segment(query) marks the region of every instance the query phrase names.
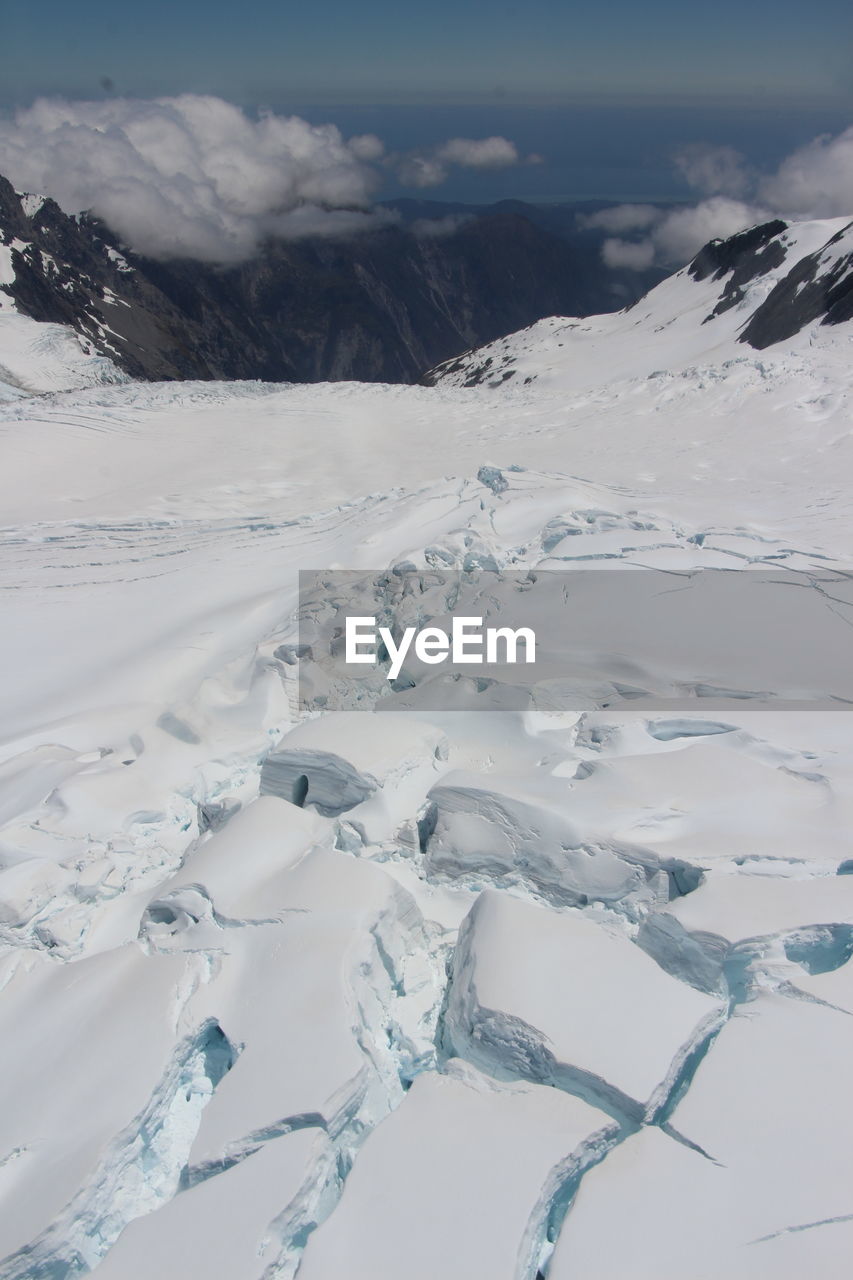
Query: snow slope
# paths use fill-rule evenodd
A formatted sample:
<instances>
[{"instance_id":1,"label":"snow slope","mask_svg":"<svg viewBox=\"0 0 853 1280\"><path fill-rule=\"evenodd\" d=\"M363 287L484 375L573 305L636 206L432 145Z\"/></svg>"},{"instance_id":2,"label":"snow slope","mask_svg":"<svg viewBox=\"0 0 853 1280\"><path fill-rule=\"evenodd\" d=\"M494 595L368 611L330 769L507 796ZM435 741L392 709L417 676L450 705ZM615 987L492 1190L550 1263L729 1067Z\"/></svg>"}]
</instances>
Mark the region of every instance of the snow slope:
<instances>
[{"instance_id":1,"label":"snow slope","mask_svg":"<svg viewBox=\"0 0 853 1280\"><path fill-rule=\"evenodd\" d=\"M690 372L698 361L727 368L727 361L746 358L742 331L759 326L756 317L775 290L815 261L817 279L827 278L827 291L850 273L851 223L843 218L793 224L771 223L755 244L753 231L709 244L693 262L664 281L633 306L618 313L578 321L553 317L438 367L430 376L431 380L461 386L531 379L576 391L620 379L651 378ZM804 350L815 341L831 346L834 333L819 330L826 313L817 306L798 314L795 297L787 301L792 317L788 340L773 355Z\"/></svg>"},{"instance_id":2,"label":"snow slope","mask_svg":"<svg viewBox=\"0 0 853 1280\"><path fill-rule=\"evenodd\" d=\"M95 349L94 345L68 325L39 323L20 313L13 300L3 287L15 281L15 268L12 251L23 252L32 246L12 235L6 240L6 232L0 227L0 402L17 399L20 395L67 390L112 383L126 383L129 379L113 362Z\"/></svg>"},{"instance_id":3,"label":"snow slope","mask_svg":"<svg viewBox=\"0 0 853 1280\"><path fill-rule=\"evenodd\" d=\"M11 304L5 305L0 292L0 402L17 400L19 396L108 384L126 383L128 379L110 360L94 350L89 343L65 325L39 323L16 312ZM6 246L0 245L0 256Z\"/></svg>"},{"instance_id":4,"label":"snow slope","mask_svg":"<svg viewBox=\"0 0 853 1280\"><path fill-rule=\"evenodd\" d=\"M501 568L778 569L851 571L850 325L810 325L758 354L736 337L786 271L778 262L708 324L728 281L680 273L628 313L581 322L550 321L504 341L519 372L496 387L452 374L431 387L126 384L24 394L0 404L2 738L0 746L0 1015L5 1106L0 1121L0 1280L149 1274L365 1280L390 1276L677 1276L843 1274L852 1169L845 1097L853 917L849 880L853 728L848 711L697 704L668 713L616 705L567 711L541 695L519 710L478 712L474 686L466 709L375 715L345 710L300 723L294 656L298 569L494 564ZM837 223L787 229L787 270L828 243ZM44 356L40 387L64 374Z\"/></svg>"}]
</instances>

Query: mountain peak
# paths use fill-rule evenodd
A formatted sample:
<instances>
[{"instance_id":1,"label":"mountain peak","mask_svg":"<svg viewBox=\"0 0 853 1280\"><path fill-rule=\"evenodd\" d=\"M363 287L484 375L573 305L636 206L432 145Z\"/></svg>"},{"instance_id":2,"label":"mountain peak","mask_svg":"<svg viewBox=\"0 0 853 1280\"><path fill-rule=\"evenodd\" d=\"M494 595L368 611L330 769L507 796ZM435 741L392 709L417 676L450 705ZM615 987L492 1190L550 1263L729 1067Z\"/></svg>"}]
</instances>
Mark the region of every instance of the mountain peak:
<instances>
[{"instance_id":1,"label":"mountain peak","mask_svg":"<svg viewBox=\"0 0 853 1280\"><path fill-rule=\"evenodd\" d=\"M834 325L853 319L853 221L835 232L820 249L801 258L775 287L753 314L741 335L741 340L760 350L794 336L811 324Z\"/></svg>"},{"instance_id":2,"label":"mountain peak","mask_svg":"<svg viewBox=\"0 0 853 1280\"><path fill-rule=\"evenodd\" d=\"M598 386L617 379L649 378L657 370L721 364L742 358L742 343L759 350L795 338L816 325L836 325L853 317L853 225L846 218L787 224L777 219L705 245L690 263L622 312L583 319L553 317L440 365L423 377L428 386L440 381L459 386L521 384L542 380L574 388Z\"/></svg>"}]
</instances>

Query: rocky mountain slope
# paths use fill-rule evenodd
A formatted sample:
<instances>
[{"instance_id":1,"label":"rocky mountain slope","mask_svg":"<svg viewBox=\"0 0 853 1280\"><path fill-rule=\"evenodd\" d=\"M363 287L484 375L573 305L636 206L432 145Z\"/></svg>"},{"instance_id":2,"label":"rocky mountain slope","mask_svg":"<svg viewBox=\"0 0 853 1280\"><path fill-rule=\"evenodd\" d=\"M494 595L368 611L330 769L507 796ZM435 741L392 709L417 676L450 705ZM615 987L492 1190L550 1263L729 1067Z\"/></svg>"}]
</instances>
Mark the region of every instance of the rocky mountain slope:
<instances>
[{"instance_id":1,"label":"rocky mountain slope","mask_svg":"<svg viewBox=\"0 0 853 1280\"><path fill-rule=\"evenodd\" d=\"M441 359L555 313L588 314L613 307L642 290L643 278L605 268L595 253L544 230L516 212L481 215L448 231L397 226L341 240L269 241L258 258L228 269L190 261L153 262L126 251L106 227L86 217L69 218L52 201L18 194L0 178L0 253L5 261L0 287L21 314L37 321L70 325L87 345L132 377L151 379L252 379L307 382L331 380L410 382Z\"/></svg>"},{"instance_id":2,"label":"rocky mountain slope","mask_svg":"<svg viewBox=\"0 0 853 1280\"><path fill-rule=\"evenodd\" d=\"M427 386L442 382L459 386L500 385L515 378L527 384L541 380L573 387L600 383L608 377L668 375L676 368L693 360L718 359L724 347L732 359L744 359L746 351L773 348L839 324L853 317L853 224L846 218L789 225L777 220L705 246L691 262L620 313L580 320L549 317L524 331L468 352L429 371L422 379ZM802 350L802 341L789 349Z\"/></svg>"}]
</instances>

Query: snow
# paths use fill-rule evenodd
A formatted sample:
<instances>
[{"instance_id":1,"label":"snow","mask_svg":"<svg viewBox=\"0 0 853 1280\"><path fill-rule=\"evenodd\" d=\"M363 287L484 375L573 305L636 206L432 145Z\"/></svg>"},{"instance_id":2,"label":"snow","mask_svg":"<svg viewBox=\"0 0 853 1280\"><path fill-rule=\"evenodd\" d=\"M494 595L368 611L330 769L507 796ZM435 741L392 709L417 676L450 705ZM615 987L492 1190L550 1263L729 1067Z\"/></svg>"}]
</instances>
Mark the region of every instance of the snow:
<instances>
[{"instance_id":1,"label":"snow","mask_svg":"<svg viewBox=\"0 0 853 1280\"><path fill-rule=\"evenodd\" d=\"M382 965L394 966L381 940L387 930L404 952L418 950L419 912L406 894L377 867L363 867L339 852L317 849L266 888L260 903L270 916L285 914L283 923L224 929L217 938L218 963L209 981L192 997L191 1006L198 1016L224 1019L244 1050L204 1118L191 1154L191 1164L206 1165L251 1140L250 1136L284 1129L298 1117L310 1117L337 1136L350 1124L377 1123L401 1094L398 1065L390 1046L374 1051L363 1040L362 1020L378 1011L390 1020L402 989ZM179 944L211 948L210 931L193 945L194 926ZM270 1072L270 1062L287 1063L287 1071Z\"/></svg>"},{"instance_id":2,"label":"snow","mask_svg":"<svg viewBox=\"0 0 853 1280\"><path fill-rule=\"evenodd\" d=\"M442 734L434 727L402 720L389 725L384 719L366 719L358 712L343 712L304 722L292 729L282 747L267 755L261 774L260 789L262 794L275 794L290 800L303 779L304 793L299 802L316 808L321 815L332 816L361 805L379 788L395 789L405 776L417 772L431 775L436 757L444 754Z\"/></svg>"},{"instance_id":3,"label":"snow","mask_svg":"<svg viewBox=\"0 0 853 1280\"><path fill-rule=\"evenodd\" d=\"M13 284L16 278L12 259L12 248L2 243L0 246L0 285L6 285Z\"/></svg>"},{"instance_id":4,"label":"snow","mask_svg":"<svg viewBox=\"0 0 853 1280\"><path fill-rule=\"evenodd\" d=\"M172 895L188 886L199 887L214 904L220 916L231 919L250 918L257 914L270 916L270 887L278 875L297 863L314 845L322 828L310 812L271 797L261 797L229 818L226 825L196 849L177 874L166 883L163 893Z\"/></svg>"},{"instance_id":5,"label":"snow","mask_svg":"<svg viewBox=\"0 0 853 1280\"><path fill-rule=\"evenodd\" d=\"M479 897L460 933L446 1013L446 1035L458 1054L469 1057L481 1068L517 1073L579 1093L630 1119L653 1118L663 1107L687 1058L723 1021L722 1003L673 979L626 938L611 933L592 920L546 910L489 889Z\"/></svg>"},{"instance_id":6,"label":"snow","mask_svg":"<svg viewBox=\"0 0 853 1280\"><path fill-rule=\"evenodd\" d=\"M843 767L831 760L829 776L802 766L798 769L737 734L682 741L678 750L662 753L625 754L597 762L586 777L572 785L572 809L596 827L600 835L631 841L704 867L740 865L760 860L783 861L832 873L848 853L844 816L850 814L851 798Z\"/></svg>"},{"instance_id":7,"label":"snow","mask_svg":"<svg viewBox=\"0 0 853 1280\"><path fill-rule=\"evenodd\" d=\"M3 1044L17 1047L2 1057L3 1092L15 1105L4 1110L0 1149L21 1153L6 1169L0 1252L3 1257L35 1241L34 1259L81 1250L97 1255L97 1238L104 1240L104 1251L128 1218L174 1193L198 1114L210 1094L194 1086L183 1116L173 1105L180 1097L182 1066L192 1042L175 1033L175 999L184 960L179 957L146 958L132 946L70 966L57 965L42 954L23 960L2 993ZM29 1274L27 1256L9 1259L0 1269L3 1278ZM130 1157L150 1140L154 1145L147 1178ZM158 1148L157 1129L166 1134ZM142 1122L150 1114L148 1135Z\"/></svg>"},{"instance_id":8,"label":"snow","mask_svg":"<svg viewBox=\"0 0 853 1280\"><path fill-rule=\"evenodd\" d=\"M21 206L26 216L31 219L35 217L45 203L45 197L40 195L25 193L17 193L20 197Z\"/></svg>"},{"instance_id":9,"label":"snow","mask_svg":"<svg viewBox=\"0 0 853 1280\"><path fill-rule=\"evenodd\" d=\"M110 384L126 384L129 380L117 365L94 349L88 341L66 325L39 323L18 312L17 306L6 287L14 284L16 279L13 250L20 254L33 250L31 244L16 238L4 240L4 232L0 228L0 404L31 395ZM35 217L44 202L43 196L21 195L21 206L27 218ZM55 266L49 255L42 254L46 266Z\"/></svg>"},{"instance_id":10,"label":"snow","mask_svg":"<svg viewBox=\"0 0 853 1280\"><path fill-rule=\"evenodd\" d=\"M413 387L130 384L66 330L0 311L0 467L3 725L0 746L0 1072L7 1105L0 1123L0 1280L146 1274L332 1277L598 1277L841 1276L849 1250L851 986L851 738L849 709L703 696L738 671L738 654L693 653L693 696L650 707L600 693L614 673L597 653L576 680L535 683L519 707L484 713L476 681L461 682L455 711L428 704L391 714L300 709L295 658L299 570L356 570L366 584L407 561L430 576L471 569L656 572L677 588L700 568L849 575L851 560L850 326L814 327L757 355L735 340L751 309L797 258L821 248L845 222L792 227L785 263L707 325L723 285L678 274L628 313L579 321L551 320L495 345L518 369L503 385ZM635 676L666 669L668 635ZM356 586L327 591L337 609ZM832 599L841 635L848 607Z\"/></svg>"},{"instance_id":11,"label":"snow","mask_svg":"<svg viewBox=\"0 0 853 1280\"><path fill-rule=\"evenodd\" d=\"M347 1184L339 1207L311 1238L299 1271L300 1280L320 1280L344 1274L354 1280L391 1280L404 1274L415 1280L432 1280L437 1275L456 1280L484 1274L495 1280L531 1273L545 1232L550 1198L614 1135L615 1127L605 1116L576 1099L537 1086L501 1085L481 1078L469 1068L450 1063L448 1073L420 1075L397 1112L368 1139Z\"/></svg>"},{"instance_id":12,"label":"snow","mask_svg":"<svg viewBox=\"0 0 853 1280\"><path fill-rule=\"evenodd\" d=\"M845 1060L850 1051L853 1024L845 1014L796 1001L766 996L730 1021L701 1065L690 1088L673 1117L673 1124L702 1150L691 1150L651 1127L630 1138L587 1176L569 1213L554 1254L549 1280L582 1274L593 1280L625 1275L673 1280L686 1275L705 1280L728 1274L746 1280L792 1280L806 1272L836 1278L844 1274L846 1232L830 1220L850 1218L850 1108L846 1105Z\"/></svg>"},{"instance_id":13,"label":"snow","mask_svg":"<svg viewBox=\"0 0 853 1280\"><path fill-rule=\"evenodd\" d=\"M490 881L524 884L553 905L582 905L589 900L627 908L638 901L666 900L663 874L657 884L645 874L641 858L630 857L632 851L606 843L591 849L584 833L565 810L569 787L562 781L555 786L538 786L530 792L513 779L453 772L429 792L435 824L427 852L427 867L432 876L452 879L487 876Z\"/></svg>"},{"instance_id":14,"label":"snow","mask_svg":"<svg viewBox=\"0 0 853 1280\"><path fill-rule=\"evenodd\" d=\"M797 988L806 994L853 1015L853 966L849 961L835 969L813 975L801 973L797 975L796 984Z\"/></svg>"},{"instance_id":15,"label":"snow","mask_svg":"<svg viewBox=\"0 0 853 1280\"><path fill-rule=\"evenodd\" d=\"M457 372L454 360L441 380L463 386L473 371L491 359L489 378L496 378L509 368L515 369L514 379L530 378L575 393L622 380L630 381L639 392L639 380L648 380L665 401L673 397L669 387L684 375L702 383L729 378L733 372L731 361L750 368L749 352L735 342L738 332L775 285L802 259L828 246L822 261L828 262L849 253L849 234L830 247L826 243L849 228L849 219L841 218L794 224L779 237L786 252L781 265L767 271L747 286L743 301L708 320L721 295L721 284L714 274L697 281L686 266L652 290L634 306L620 313L578 320L553 317L538 322L528 329L478 349ZM780 346L783 354L802 344L802 339ZM760 372L765 367L758 360L751 365Z\"/></svg>"},{"instance_id":16,"label":"snow","mask_svg":"<svg viewBox=\"0 0 853 1280\"><path fill-rule=\"evenodd\" d=\"M804 926L825 923L853 923L853 877L836 876L802 880L774 879L770 884L764 876L722 876L708 881L693 893L669 905L666 910L691 932L712 933L730 942L792 932Z\"/></svg>"},{"instance_id":17,"label":"snow","mask_svg":"<svg viewBox=\"0 0 853 1280\"><path fill-rule=\"evenodd\" d=\"M109 246L106 246L106 253L110 261L116 265L119 271L126 273L134 270L128 263L125 257L120 252Z\"/></svg>"},{"instance_id":18,"label":"snow","mask_svg":"<svg viewBox=\"0 0 853 1280\"><path fill-rule=\"evenodd\" d=\"M0 404L7 400L15 402L22 394L31 395L108 384L128 383L127 376L110 360L96 352L81 338L68 327L56 324L39 323L15 312L9 297L0 290ZM0 284L15 281L8 247L0 244Z\"/></svg>"},{"instance_id":19,"label":"snow","mask_svg":"<svg viewBox=\"0 0 853 1280\"><path fill-rule=\"evenodd\" d=\"M210 1280L259 1280L282 1246L276 1226L284 1208L300 1196L306 1167L317 1161L317 1151L326 1140L314 1130L304 1130L267 1145L221 1174L179 1193L161 1209L130 1224L97 1270L98 1280L150 1280L152 1273L165 1280L184 1280L191 1275L202 1275Z\"/></svg>"},{"instance_id":20,"label":"snow","mask_svg":"<svg viewBox=\"0 0 853 1280\"><path fill-rule=\"evenodd\" d=\"M853 1023L843 1012L772 996L758 1001L729 1022L673 1115L673 1122L721 1163L738 1170L743 1187L750 1186L750 1239L793 1226L848 1213L853 1119L846 1104L847 1088L845 1064L853 1047ZM779 1115L785 1115L785 1125L778 1125Z\"/></svg>"}]
</instances>

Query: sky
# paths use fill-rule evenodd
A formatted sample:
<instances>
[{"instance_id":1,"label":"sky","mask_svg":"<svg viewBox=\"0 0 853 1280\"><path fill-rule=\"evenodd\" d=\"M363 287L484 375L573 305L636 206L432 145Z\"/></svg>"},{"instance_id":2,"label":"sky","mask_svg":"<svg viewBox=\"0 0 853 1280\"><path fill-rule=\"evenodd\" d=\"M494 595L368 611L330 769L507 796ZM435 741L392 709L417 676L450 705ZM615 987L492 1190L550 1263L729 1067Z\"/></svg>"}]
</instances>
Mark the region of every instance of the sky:
<instances>
[{"instance_id":1,"label":"sky","mask_svg":"<svg viewBox=\"0 0 853 1280\"><path fill-rule=\"evenodd\" d=\"M312 0L149 0L135 5L116 0L0 0L0 165L18 186L47 191L73 212L92 191L92 206L129 236L146 241L144 223L177 227L172 251L159 234L146 246L176 252L198 235L211 253L237 261L267 232L297 235L317 227L370 226L374 201L412 194L436 200L487 203L508 198L536 201L686 202L707 198L741 199L741 215L726 207L721 227L764 210L818 213L839 206L837 189L807 210L800 178L787 166L793 197L766 204L773 173L822 135L840 137L853 122L853 4L839 0L719 0L701 7L678 0L526 0L431 0ZM727 189L696 183L677 156L695 146L737 149L752 177ZM808 153L803 163L827 173L849 149ZM279 122L293 113L305 122L290 132ZM182 94L209 106L168 106ZM629 259L641 251L616 248Z\"/></svg>"},{"instance_id":2,"label":"sky","mask_svg":"<svg viewBox=\"0 0 853 1280\"><path fill-rule=\"evenodd\" d=\"M680 0L582 0L432 0L429 4L398 0L200 0L147 0L136 5L107 0L1 0L3 42L0 83L5 100L24 101L48 92L87 98L97 93L106 77L122 95L145 96L183 92L213 93L244 104L312 98L318 101L509 101L561 99L576 95L661 95L828 100L849 99L853 87L853 20L847 0L714 0L713 5L692 5Z\"/></svg>"}]
</instances>

